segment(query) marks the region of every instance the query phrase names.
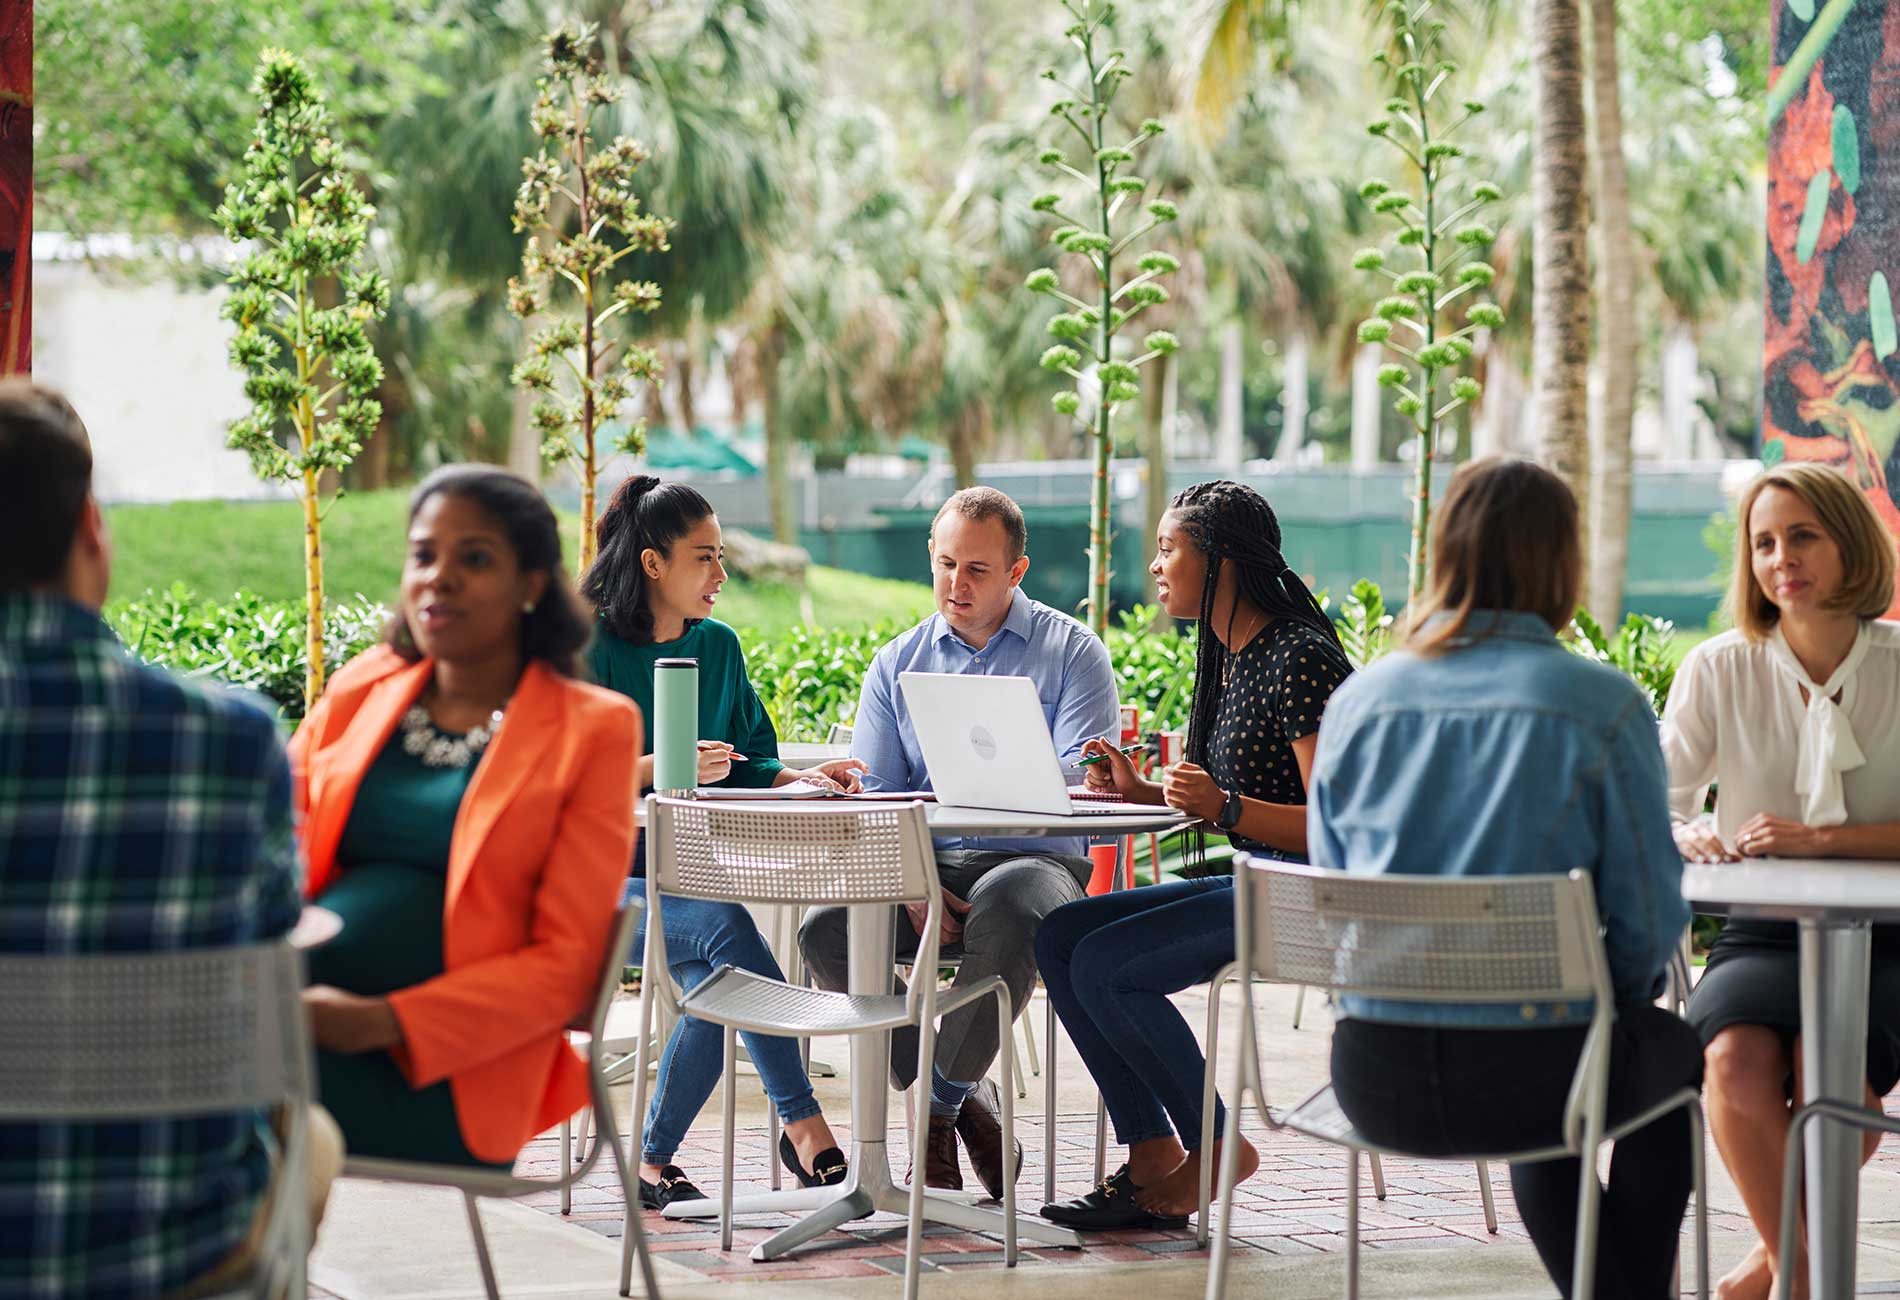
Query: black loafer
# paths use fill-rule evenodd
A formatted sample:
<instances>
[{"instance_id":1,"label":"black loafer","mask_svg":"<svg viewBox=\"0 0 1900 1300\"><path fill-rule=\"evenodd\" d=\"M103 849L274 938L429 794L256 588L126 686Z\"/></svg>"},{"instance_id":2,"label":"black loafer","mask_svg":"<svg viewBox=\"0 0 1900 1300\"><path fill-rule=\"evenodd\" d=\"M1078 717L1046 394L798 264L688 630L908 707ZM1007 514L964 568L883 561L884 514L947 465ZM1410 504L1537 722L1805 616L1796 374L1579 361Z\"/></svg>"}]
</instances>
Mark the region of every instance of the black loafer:
<instances>
[{"instance_id":1,"label":"black loafer","mask_svg":"<svg viewBox=\"0 0 1900 1300\"><path fill-rule=\"evenodd\" d=\"M1041 1216L1061 1226L1078 1231L1110 1231L1136 1229L1178 1228L1186 1226L1189 1218L1161 1216L1144 1209L1135 1202L1135 1195L1140 1189L1131 1179L1128 1165L1125 1164L1089 1194L1068 1201L1046 1204L1040 1209Z\"/></svg>"},{"instance_id":2,"label":"black loafer","mask_svg":"<svg viewBox=\"0 0 1900 1300\"><path fill-rule=\"evenodd\" d=\"M642 1210L661 1211L674 1202L706 1199L705 1194L697 1188L677 1165L669 1164L661 1167L661 1179L656 1183L650 1183L641 1178L639 1195Z\"/></svg>"},{"instance_id":3,"label":"black loafer","mask_svg":"<svg viewBox=\"0 0 1900 1300\"><path fill-rule=\"evenodd\" d=\"M845 1181L848 1171L847 1163L841 1150L835 1146L824 1149L814 1157L813 1168L809 1171L803 1166L789 1137L781 1132L779 1139L778 1152L782 1163L794 1176L804 1188L841 1185Z\"/></svg>"}]
</instances>

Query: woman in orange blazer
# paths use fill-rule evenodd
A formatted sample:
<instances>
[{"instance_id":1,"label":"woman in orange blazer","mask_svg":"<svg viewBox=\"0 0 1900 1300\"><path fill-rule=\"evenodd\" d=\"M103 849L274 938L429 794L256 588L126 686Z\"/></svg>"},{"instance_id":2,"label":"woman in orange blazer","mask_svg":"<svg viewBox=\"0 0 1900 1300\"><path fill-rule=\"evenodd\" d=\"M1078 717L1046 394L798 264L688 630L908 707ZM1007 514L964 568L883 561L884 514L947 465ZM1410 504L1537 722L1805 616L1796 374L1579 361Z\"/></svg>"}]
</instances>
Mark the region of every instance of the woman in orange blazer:
<instances>
[{"instance_id":1,"label":"woman in orange blazer","mask_svg":"<svg viewBox=\"0 0 1900 1300\"><path fill-rule=\"evenodd\" d=\"M592 621L565 579L554 512L526 481L487 466L450 466L429 476L412 496L401 598L386 643L357 657L337 673L291 742L309 898L343 915L341 935L313 953L305 1003L313 1018L321 1093L356 1155L508 1167L527 1141L586 1103L585 1067L561 1032L594 991L634 846L635 764L643 749L640 713L625 697L575 680Z\"/></svg>"}]
</instances>

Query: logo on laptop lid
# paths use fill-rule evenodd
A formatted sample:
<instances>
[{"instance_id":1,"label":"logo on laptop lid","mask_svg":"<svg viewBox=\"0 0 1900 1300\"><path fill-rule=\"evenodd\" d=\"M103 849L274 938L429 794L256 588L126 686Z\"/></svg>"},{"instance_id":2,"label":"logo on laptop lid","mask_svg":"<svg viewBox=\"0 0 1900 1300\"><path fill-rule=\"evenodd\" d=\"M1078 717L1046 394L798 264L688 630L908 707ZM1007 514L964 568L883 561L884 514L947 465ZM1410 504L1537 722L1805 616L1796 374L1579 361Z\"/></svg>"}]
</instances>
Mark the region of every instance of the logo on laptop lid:
<instances>
[{"instance_id":1,"label":"logo on laptop lid","mask_svg":"<svg viewBox=\"0 0 1900 1300\"><path fill-rule=\"evenodd\" d=\"M997 756L998 747L992 733L980 724L972 728L970 735L971 745L977 756L985 760L992 760Z\"/></svg>"}]
</instances>

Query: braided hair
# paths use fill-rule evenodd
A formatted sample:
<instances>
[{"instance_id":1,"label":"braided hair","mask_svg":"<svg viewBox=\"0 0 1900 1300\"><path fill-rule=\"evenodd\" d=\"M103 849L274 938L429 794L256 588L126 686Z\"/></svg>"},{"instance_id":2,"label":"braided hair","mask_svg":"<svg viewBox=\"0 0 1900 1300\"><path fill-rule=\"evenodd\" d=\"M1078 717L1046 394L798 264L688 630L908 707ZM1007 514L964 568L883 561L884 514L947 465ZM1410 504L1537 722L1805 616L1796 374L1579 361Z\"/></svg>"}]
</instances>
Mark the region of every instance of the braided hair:
<instances>
[{"instance_id":1,"label":"braided hair","mask_svg":"<svg viewBox=\"0 0 1900 1300\"><path fill-rule=\"evenodd\" d=\"M1186 760L1206 769L1210 739L1222 691L1223 669L1232 653L1210 627L1215 595L1224 564L1235 566L1238 593L1272 619L1288 619L1311 627L1344 654L1337 632L1302 579L1289 567L1280 550L1282 535L1276 515L1264 497L1253 488L1234 481L1220 480L1191 485L1173 496L1169 509L1208 561L1198 617L1196 673L1186 745Z\"/></svg>"}]
</instances>

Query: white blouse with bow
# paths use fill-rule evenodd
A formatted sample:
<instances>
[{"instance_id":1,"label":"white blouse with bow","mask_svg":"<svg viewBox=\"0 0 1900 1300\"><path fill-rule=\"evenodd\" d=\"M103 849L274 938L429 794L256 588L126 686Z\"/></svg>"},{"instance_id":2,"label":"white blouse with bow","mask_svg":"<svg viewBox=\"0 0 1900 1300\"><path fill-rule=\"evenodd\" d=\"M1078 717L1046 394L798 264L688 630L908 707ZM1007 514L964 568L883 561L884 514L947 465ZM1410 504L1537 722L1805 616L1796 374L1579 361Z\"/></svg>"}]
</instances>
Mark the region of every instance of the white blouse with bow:
<instances>
[{"instance_id":1,"label":"white blouse with bow","mask_svg":"<svg viewBox=\"0 0 1900 1300\"><path fill-rule=\"evenodd\" d=\"M1717 784L1716 831L1731 848L1744 821L1764 812L1815 827L1900 821L1900 623L1864 620L1849 655L1824 684L1811 681L1777 626L1764 641L1750 642L1738 631L1726 632L1692 649L1679 667L1664 713L1661 740L1668 771L1672 814L1681 821L1701 813L1711 780Z\"/></svg>"}]
</instances>

